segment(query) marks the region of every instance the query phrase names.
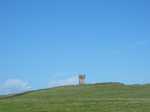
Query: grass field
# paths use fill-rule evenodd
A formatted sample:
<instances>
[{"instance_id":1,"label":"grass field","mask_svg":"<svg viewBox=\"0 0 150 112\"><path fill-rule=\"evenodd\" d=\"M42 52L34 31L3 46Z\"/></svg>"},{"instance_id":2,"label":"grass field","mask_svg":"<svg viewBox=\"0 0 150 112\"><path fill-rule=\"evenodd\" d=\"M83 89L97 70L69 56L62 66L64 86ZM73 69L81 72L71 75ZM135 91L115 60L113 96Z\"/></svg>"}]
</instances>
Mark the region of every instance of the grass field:
<instances>
[{"instance_id":1,"label":"grass field","mask_svg":"<svg viewBox=\"0 0 150 112\"><path fill-rule=\"evenodd\" d=\"M115 83L111 83L109 84L98 84L79 86L71 86L61 87L36 91L30 92L24 94L20 94L12 96L10 96L0 97L0 112L150 112L150 85L131 85L129 86L121 84Z\"/></svg>"}]
</instances>

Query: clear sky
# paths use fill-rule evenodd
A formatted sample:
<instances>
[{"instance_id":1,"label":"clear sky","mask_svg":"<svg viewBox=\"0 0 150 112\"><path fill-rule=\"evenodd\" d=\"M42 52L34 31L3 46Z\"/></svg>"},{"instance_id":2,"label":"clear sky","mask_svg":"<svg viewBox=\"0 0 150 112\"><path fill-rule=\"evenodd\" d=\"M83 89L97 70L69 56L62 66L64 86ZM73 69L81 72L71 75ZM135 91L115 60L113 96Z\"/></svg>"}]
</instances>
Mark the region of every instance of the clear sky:
<instances>
[{"instance_id":1,"label":"clear sky","mask_svg":"<svg viewBox=\"0 0 150 112\"><path fill-rule=\"evenodd\" d=\"M1 87L0 91L4 91L4 89L14 84L17 89L16 85L22 83L19 87L30 86L33 89L43 88L48 87L48 84L60 80L65 83L69 80L73 80L74 75L78 75L80 73L85 73L87 76L87 83L100 82L112 82L135 83L150 83L150 6L150 0L1 0L0 3L0 83Z\"/></svg>"}]
</instances>

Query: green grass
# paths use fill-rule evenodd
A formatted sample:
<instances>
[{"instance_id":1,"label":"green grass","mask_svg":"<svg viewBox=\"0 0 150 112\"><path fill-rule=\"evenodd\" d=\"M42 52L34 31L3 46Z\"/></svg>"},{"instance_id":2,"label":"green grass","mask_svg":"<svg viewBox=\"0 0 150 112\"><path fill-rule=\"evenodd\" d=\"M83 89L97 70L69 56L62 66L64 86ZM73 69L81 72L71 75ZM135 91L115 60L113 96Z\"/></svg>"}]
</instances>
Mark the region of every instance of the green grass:
<instances>
[{"instance_id":1,"label":"green grass","mask_svg":"<svg viewBox=\"0 0 150 112\"><path fill-rule=\"evenodd\" d=\"M28 93L11 96L0 97L0 112L150 112L150 85L131 85L129 86L121 84L115 83L112 83L108 84L96 84L92 85L76 86L71 86L61 87L50 89L41 90L37 91L29 92Z\"/></svg>"}]
</instances>

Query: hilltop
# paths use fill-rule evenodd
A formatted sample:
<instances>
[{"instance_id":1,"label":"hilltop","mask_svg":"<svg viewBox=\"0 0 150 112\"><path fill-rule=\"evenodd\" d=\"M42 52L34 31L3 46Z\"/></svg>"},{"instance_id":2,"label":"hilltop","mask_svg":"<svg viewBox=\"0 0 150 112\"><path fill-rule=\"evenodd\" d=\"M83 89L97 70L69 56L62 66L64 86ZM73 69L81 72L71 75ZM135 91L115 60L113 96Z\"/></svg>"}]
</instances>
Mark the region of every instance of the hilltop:
<instances>
[{"instance_id":1,"label":"hilltop","mask_svg":"<svg viewBox=\"0 0 150 112\"><path fill-rule=\"evenodd\" d=\"M10 96L1 97L0 100L0 112L149 112L150 110L150 85L126 85L119 83L103 83L99 84L94 84L78 86L67 86L48 89L46 89L19 94Z\"/></svg>"}]
</instances>

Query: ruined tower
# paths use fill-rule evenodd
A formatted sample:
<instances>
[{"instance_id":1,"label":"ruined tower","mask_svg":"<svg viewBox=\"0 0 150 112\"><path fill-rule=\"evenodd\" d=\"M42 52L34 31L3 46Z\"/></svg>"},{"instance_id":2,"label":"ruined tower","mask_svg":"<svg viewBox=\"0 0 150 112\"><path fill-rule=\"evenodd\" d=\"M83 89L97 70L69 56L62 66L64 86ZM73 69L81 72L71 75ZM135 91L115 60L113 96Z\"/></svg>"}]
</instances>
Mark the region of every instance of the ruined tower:
<instances>
[{"instance_id":1,"label":"ruined tower","mask_svg":"<svg viewBox=\"0 0 150 112\"><path fill-rule=\"evenodd\" d=\"M86 75L82 74L80 74L79 77L79 85L81 85L85 84Z\"/></svg>"}]
</instances>

